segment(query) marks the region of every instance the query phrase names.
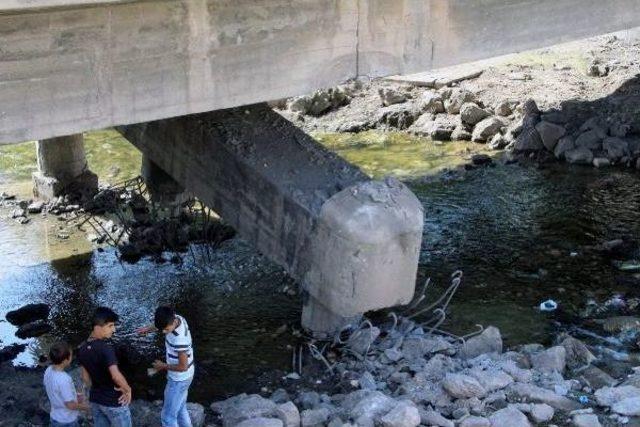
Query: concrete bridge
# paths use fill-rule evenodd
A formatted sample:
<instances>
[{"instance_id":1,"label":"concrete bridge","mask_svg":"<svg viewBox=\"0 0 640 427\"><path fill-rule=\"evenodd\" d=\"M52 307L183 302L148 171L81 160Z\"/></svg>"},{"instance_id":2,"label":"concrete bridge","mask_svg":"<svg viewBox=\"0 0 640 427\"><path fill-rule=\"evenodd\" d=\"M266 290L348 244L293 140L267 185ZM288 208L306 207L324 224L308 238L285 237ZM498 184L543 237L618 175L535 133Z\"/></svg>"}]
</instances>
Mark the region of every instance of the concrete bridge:
<instances>
[{"instance_id":1,"label":"concrete bridge","mask_svg":"<svg viewBox=\"0 0 640 427\"><path fill-rule=\"evenodd\" d=\"M98 180L87 168L81 132L113 126L145 154L145 176L174 181L177 187L186 188L217 211L259 250L285 268L305 289L303 325L317 332L333 332L368 310L406 303L412 298L422 233L422 210L419 202L404 185L394 180L372 181L356 168L323 149L315 141L260 102L303 94L362 76L372 77L417 72L639 26L640 0L18 0L0 1L0 145L38 139L39 172L34 176L36 195L49 198L73 185L90 191Z\"/></svg>"}]
</instances>

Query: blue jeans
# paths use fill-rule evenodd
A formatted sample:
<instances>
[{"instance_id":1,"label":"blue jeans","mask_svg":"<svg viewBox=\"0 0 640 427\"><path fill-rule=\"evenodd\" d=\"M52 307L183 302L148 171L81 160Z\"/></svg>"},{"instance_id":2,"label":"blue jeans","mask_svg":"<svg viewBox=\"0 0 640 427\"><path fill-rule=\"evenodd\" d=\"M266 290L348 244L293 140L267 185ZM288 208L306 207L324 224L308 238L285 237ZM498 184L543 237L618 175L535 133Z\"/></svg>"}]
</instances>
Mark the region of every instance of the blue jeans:
<instances>
[{"instance_id":1,"label":"blue jeans","mask_svg":"<svg viewBox=\"0 0 640 427\"><path fill-rule=\"evenodd\" d=\"M94 427L131 427L132 425L130 410L128 406L110 407L91 402L91 408L93 419Z\"/></svg>"},{"instance_id":2,"label":"blue jeans","mask_svg":"<svg viewBox=\"0 0 640 427\"><path fill-rule=\"evenodd\" d=\"M192 427L192 425L187 408L187 401L188 391L193 379L182 381L175 381L168 378L164 394L164 402L161 414L162 427Z\"/></svg>"},{"instance_id":3,"label":"blue jeans","mask_svg":"<svg viewBox=\"0 0 640 427\"><path fill-rule=\"evenodd\" d=\"M78 427L79 425L77 420L69 423L61 423L51 418L50 421L50 427Z\"/></svg>"}]
</instances>

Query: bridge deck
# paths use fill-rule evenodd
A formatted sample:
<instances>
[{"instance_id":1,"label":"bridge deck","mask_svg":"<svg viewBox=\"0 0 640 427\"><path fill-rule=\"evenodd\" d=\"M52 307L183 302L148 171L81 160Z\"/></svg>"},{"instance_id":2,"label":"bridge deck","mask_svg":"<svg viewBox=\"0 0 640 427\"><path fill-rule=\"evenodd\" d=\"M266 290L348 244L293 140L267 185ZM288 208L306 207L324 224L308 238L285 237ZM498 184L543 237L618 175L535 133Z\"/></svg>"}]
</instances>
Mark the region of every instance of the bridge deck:
<instances>
[{"instance_id":1,"label":"bridge deck","mask_svg":"<svg viewBox=\"0 0 640 427\"><path fill-rule=\"evenodd\" d=\"M195 0L3 0L0 11L0 144L65 135L86 130L148 121L254 103L302 94L319 88L332 86L359 75L380 76L417 72L633 27L640 26L640 1L634 0Z\"/></svg>"}]
</instances>

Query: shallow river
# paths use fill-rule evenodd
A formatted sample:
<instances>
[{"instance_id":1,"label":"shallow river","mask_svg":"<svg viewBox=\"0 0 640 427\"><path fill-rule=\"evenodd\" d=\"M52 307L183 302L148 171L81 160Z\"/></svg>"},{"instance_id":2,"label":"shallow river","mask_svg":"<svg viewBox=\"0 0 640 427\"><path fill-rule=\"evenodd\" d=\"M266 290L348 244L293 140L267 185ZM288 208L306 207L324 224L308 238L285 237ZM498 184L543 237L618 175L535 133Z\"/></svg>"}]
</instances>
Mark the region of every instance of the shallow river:
<instances>
[{"instance_id":1,"label":"shallow river","mask_svg":"<svg viewBox=\"0 0 640 427\"><path fill-rule=\"evenodd\" d=\"M464 281L452 303L444 329L460 334L474 330L476 324L499 326L508 345L535 342L549 344L560 330L575 327L574 317L584 309L589 298L601 304L617 292L629 297L640 297L640 289L633 282L632 273L617 272L608 259L586 248L624 235L637 236L640 229L640 178L633 172L564 167L544 169L511 165L469 171L462 180L424 182L412 179L432 174L465 161L470 143L436 145L429 141L396 134L368 133L354 136L318 135L321 141L377 178L389 174L412 181L411 187L425 207L425 229L418 284L430 276L436 285L428 295L432 298L448 285L450 272L464 270ZM10 211L0 208L0 319L10 310L30 302L46 302L52 305L53 334L26 341L30 346L14 363L32 365L51 341L60 337L77 344L88 335L87 319L95 305L110 305L122 316L117 337L137 350L129 355L138 396L156 397L161 389L161 378L146 378L143 367L162 354L161 341L155 337L137 337L133 329L149 321L158 302L174 304L190 322L200 367L193 393L197 401L258 388L261 373L278 369L290 371L291 346L297 342L289 327L284 334L275 333L283 324L295 325L300 313L299 297L282 292L294 285L281 269L266 261L240 240L227 241L214 254L194 245L182 266L155 263L145 259L135 264L120 263L113 249L95 249L78 230L62 241L58 236L66 226L54 217L37 217L29 225L19 225L7 217ZM105 131L87 135L87 149L91 169L111 183L136 175L141 156L112 132ZM35 165L34 144L0 147L0 190L28 195L30 175ZM0 320L0 345L25 342L14 337L15 328ZM536 307L549 297L558 302L560 309L552 314L540 312Z\"/></svg>"}]
</instances>

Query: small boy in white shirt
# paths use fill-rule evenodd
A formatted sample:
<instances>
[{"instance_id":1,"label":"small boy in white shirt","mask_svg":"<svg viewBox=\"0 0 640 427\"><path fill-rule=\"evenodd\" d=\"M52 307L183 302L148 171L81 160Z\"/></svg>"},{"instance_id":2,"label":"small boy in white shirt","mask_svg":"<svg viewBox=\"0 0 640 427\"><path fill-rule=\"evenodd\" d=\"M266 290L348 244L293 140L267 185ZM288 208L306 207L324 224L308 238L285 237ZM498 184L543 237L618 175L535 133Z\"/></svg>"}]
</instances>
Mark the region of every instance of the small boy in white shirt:
<instances>
[{"instance_id":1,"label":"small boy in white shirt","mask_svg":"<svg viewBox=\"0 0 640 427\"><path fill-rule=\"evenodd\" d=\"M69 345L65 342L57 342L50 348L49 357L52 364L46 370L44 376L44 385L51 405L50 418L50 423L51 427L75 427L79 425L78 422L79 410L88 410L89 406L84 402L78 402L78 396L76 392L72 378L64 370L71 364L72 358L72 351Z\"/></svg>"}]
</instances>

